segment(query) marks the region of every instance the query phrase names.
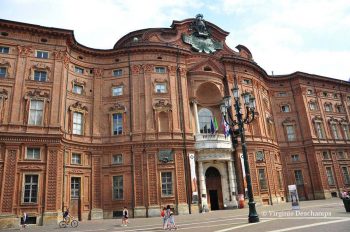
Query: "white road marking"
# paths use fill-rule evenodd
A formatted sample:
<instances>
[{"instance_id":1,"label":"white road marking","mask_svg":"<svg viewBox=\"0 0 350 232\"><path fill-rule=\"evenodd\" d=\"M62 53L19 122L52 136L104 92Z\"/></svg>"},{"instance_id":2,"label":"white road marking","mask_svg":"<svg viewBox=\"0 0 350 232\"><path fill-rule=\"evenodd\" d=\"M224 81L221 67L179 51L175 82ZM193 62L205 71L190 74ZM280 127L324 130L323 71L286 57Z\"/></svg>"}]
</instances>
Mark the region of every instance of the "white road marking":
<instances>
[{"instance_id":1,"label":"white road marking","mask_svg":"<svg viewBox=\"0 0 350 232\"><path fill-rule=\"evenodd\" d=\"M220 230L214 231L217 232L223 232L230 231L241 228L255 225L260 225L261 223L268 222L276 219L271 219L273 220L265 220L261 221L258 223L252 223L246 224L239 226L228 228Z\"/></svg>"},{"instance_id":2,"label":"white road marking","mask_svg":"<svg viewBox=\"0 0 350 232\"><path fill-rule=\"evenodd\" d=\"M309 227L313 227L317 226L330 224L343 222L346 221L350 221L350 219L348 218L344 218L344 219L333 221L324 222L316 223L311 224L307 225L292 227L276 230L268 231L271 232L279 232L290 231L294 231L298 229L309 228Z\"/></svg>"}]
</instances>

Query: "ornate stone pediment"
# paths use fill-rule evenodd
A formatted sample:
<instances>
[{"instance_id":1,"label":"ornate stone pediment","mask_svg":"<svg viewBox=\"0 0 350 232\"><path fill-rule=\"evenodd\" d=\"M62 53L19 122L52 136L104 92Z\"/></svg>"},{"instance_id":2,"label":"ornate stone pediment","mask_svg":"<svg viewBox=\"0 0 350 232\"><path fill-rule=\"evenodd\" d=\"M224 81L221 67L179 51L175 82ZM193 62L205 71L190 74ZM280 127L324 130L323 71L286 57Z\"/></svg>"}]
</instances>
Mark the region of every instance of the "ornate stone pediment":
<instances>
[{"instance_id":1,"label":"ornate stone pediment","mask_svg":"<svg viewBox=\"0 0 350 232\"><path fill-rule=\"evenodd\" d=\"M0 92L0 98L7 99L8 97L8 91L6 89L2 89Z\"/></svg>"},{"instance_id":2,"label":"ornate stone pediment","mask_svg":"<svg viewBox=\"0 0 350 232\"><path fill-rule=\"evenodd\" d=\"M116 104L109 108L110 113L111 112L115 112L119 111L126 112L126 107L123 105L119 103L116 103Z\"/></svg>"},{"instance_id":3,"label":"ornate stone pediment","mask_svg":"<svg viewBox=\"0 0 350 232\"><path fill-rule=\"evenodd\" d=\"M316 121L323 121L323 118L321 116L317 115L315 117L314 116L312 120L315 122Z\"/></svg>"},{"instance_id":4,"label":"ornate stone pediment","mask_svg":"<svg viewBox=\"0 0 350 232\"><path fill-rule=\"evenodd\" d=\"M75 110L77 111L88 112L88 108L85 106L83 106L81 102L77 101L77 102L70 106L69 109L71 111Z\"/></svg>"},{"instance_id":5,"label":"ornate stone pediment","mask_svg":"<svg viewBox=\"0 0 350 232\"><path fill-rule=\"evenodd\" d=\"M290 124L295 124L296 122L297 121L293 120L289 117L287 117L282 123L283 125Z\"/></svg>"},{"instance_id":6,"label":"ornate stone pediment","mask_svg":"<svg viewBox=\"0 0 350 232\"><path fill-rule=\"evenodd\" d=\"M159 100L153 104L153 109L159 111L171 111L172 107L172 105L166 100L164 99L160 99L162 100Z\"/></svg>"},{"instance_id":7,"label":"ornate stone pediment","mask_svg":"<svg viewBox=\"0 0 350 232\"><path fill-rule=\"evenodd\" d=\"M24 99L35 98L39 99L43 99L43 98L48 100L48 102L50 97L49 93L43 91L39 89L34 89L36 90L29 91L25 94Z\"/></svg>"}]
</instances>

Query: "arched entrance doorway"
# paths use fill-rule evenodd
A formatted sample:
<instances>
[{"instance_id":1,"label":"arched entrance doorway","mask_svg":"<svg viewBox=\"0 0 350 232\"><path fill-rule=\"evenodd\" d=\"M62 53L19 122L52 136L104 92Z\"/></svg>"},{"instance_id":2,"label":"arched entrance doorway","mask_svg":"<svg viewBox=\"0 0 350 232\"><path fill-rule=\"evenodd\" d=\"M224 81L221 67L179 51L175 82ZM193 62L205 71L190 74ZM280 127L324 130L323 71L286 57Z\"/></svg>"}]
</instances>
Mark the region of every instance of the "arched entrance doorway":
<instances>
[{"instance_id":1,"label":"arched entrance doorway","mask_svg":"<svg viewBox=\"0 0 350 232\"><path fill-rule=\"evenodd\" d=\"M211 210L216 210L223 209L222 189L221 184L221 177L220 173L217 169L213 167L209 167L206 171L205 175L206 179L206 183L208 206Z\"/></svg>"}]
</instances>

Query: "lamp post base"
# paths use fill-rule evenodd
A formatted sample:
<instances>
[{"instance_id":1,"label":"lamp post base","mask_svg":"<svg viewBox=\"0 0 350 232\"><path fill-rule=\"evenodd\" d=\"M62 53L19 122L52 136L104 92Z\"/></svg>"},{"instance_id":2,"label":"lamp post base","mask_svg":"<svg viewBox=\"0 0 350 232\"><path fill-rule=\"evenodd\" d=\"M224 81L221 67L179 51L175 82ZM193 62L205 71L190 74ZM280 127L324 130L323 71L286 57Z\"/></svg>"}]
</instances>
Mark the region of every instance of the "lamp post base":
<instances>
[{"instance_id":1,"label":"lamp post base","mask_svg":"<svg viewBox=\"0 0 350 232\"><path fill-rule=\"evenodd\" d=\"M255 204L254 200L253 202L249 202L248 205L249 205L249 209L248 222L251 223L255 223L259 222L259 217L256 211Z\"/></svg>"}]
</instances>

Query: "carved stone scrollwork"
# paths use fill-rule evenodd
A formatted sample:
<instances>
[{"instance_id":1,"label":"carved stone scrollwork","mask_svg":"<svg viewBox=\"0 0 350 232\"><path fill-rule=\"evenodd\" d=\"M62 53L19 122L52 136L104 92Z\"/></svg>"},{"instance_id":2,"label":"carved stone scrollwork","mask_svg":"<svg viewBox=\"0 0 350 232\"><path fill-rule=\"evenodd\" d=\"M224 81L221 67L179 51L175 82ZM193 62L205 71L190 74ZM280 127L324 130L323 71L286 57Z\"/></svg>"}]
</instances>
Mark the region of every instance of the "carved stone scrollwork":
<instances>
[{"instance_id":1,"label":"carved stone scrollwork","mask_svg":"<svg viewBox=\"0 0 350 232\"><path fill-rule=\"evenodd\" d=\"M23 57L26 57L30 55L33 51L33 49L29 46L22 46L18 45L17 47L19 55Z\"/></svg>"},{"instance_id":2,"label":"carved stone scrollwork","mask_svg":"<svg viewBox=\"0 0 350 232\"><path fill-rule=\"evenodd\" d=\"M290 124L295 124L296 122L297 121L293 120L289 117L287 117L282 123L283 125Z\"/></svg>"},{"instance_id":3,"label":"carved stone scrollwork","mask_svg":"<svg viewBox=\"0 0 350 232\"><path fill-rule=\"evenodd\" d=\"M142 66L145 73L149 73L153 71L153 65L149 64L146 64L142 65Z\"/></svg>"},{"instance_id":4,"label":"carved stone scrollwork","mask_svg":"<svg viewBox=\"0 0 350 232\"><path fill-rule=\"evenodd\" d=\"M163 99L159 100L153 104L153 109L156 111L170 111L172 110L172 106L167 100Z\"/></svg>"},{"instance_id":5,"label":"carved stone scrollwork","mask_svg":"<svg viewBox=\"0 0 350 232\"><path fill-rule=\"evenodd\" d=\"M108 109L110 110L108 111L113 112L126 112L126 107L123 105L119 103L117 103Z\"/></svg>"},{"instance_id":6,"label":"carved stone scrollwork","mask_svg":"<svg viewBox=\"0 0 350 232\"><path fill-rule=\"evenodd\" d=\"M94 76L97 77L102 77L104 69L98 68L94 68L93 71Z\"/></svg>"},{"instance_id":7,"label":"carved stone scrollwork","mask_svg":"<svg viewBox=\"0 0 350 232\"><path fill-rule=\"evenodd\" d=\"M70 106L69 109L71 111L87 112L88 112L88 108L85 106L83 106L81 102L77 101L77 102Z\"/></svg>"},{"instance_id":8,"label":"carved stone scrollwork","mask_svg":"<svg viewBox=\"0 0 350 232\"><path fill-rule=\"evenodd\" d=\"M133 65L131 68L132 74L140 74L142 68L141 65Z\"/></svg>"},{"instance_id":9,"label":"carved stone scrollwork","mask_svg":"<svg viewBox=\"0 0 350 232\"><path fill-rule=\"evenodd\" d=\"M317 115L315 117L314 116L312 120L313 122L318 121L323 121L323 118L321 116Z\"/></svg>"},{"instance_id":10,"label":"carved stone scrollwork","mask_svg":"<svg viewBox=\"0 0 350 232\"><path fill-rule=\"evenodd\" d=\"M62 61L65 67L68 68L69 62L70 64L70 59L66 51L64 50L56 50L52 53L54 54L54 58Z\"/></svg>"}]
</instances>

